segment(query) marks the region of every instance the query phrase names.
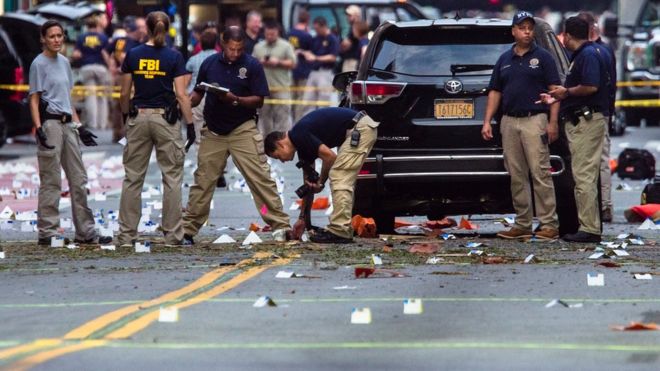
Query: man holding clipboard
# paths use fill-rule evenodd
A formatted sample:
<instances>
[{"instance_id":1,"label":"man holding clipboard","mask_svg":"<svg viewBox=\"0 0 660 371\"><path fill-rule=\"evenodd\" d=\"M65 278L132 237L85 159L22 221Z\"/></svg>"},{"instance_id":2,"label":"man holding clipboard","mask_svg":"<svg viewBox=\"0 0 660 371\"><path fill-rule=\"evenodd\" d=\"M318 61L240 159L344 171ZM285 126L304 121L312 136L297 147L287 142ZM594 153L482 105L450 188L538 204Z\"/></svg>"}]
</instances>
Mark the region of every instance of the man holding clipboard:
<instances>
[{"instance_id":1,"label":"man holding clipboard","mask_svg":"<svg viewBox=\"0 0 660 371\"><path fill-rule=\"evenodd\" d=\"M184 217L184 238L189 245L194 243L193 238L208 218L215 186L230 153L234 162L246 181L252 193L256 207L265 222L272 227L274 239L284 241L290 228L288 215L284 212L275 182L270 176L270 170L264 151L263 136L258 132L256 124L256 109L263 105L264 97L270 95L263 68L255 58L244 53L245 34L239 27L229 27L222 35L223 51L207 58L201 66L191 98L194 107L205 97L204 117L206 125L201 131L201 141L198 153L198 166L194 174L195 182L191 187L188 203Z\"/></svg>"}]
</instances>

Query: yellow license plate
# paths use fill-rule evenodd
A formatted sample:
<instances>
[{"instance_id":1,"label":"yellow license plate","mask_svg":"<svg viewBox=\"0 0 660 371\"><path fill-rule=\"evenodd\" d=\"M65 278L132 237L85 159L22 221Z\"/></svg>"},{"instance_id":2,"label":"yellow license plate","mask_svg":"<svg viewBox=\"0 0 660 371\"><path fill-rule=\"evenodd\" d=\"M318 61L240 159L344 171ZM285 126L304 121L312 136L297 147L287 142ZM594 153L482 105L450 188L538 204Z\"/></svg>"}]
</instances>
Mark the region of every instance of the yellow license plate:
<instances>
[{"instance_id":1,"label":"yellow license plate","mask_svg":"<svg viewBox=\"0 0 660 371\"><path fill-rule=\"evenodd\" d=\"M474 119L474 102L471 100L455 100L439 99L435 101L435 117L438 119Z\"/></svg>"}]
</instances>

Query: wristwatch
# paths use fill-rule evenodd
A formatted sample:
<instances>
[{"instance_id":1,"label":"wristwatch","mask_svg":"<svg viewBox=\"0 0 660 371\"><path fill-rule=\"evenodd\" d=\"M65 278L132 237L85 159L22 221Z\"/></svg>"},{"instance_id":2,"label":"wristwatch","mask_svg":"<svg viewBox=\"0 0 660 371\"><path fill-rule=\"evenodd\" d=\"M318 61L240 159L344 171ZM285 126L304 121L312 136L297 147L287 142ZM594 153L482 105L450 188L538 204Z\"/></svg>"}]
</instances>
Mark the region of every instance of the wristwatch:
<instances>
[{"instance_id":1,"label":"wristwatch","mask_svg":"<svg viewBox=\"0 0 660 371\"><path fill-rule=\"evenodd\" d=\"M237 97L236 98L232 103L233 106L238 106L239 104L239 99L241 98Z\"/></svg>"}]
</instances>

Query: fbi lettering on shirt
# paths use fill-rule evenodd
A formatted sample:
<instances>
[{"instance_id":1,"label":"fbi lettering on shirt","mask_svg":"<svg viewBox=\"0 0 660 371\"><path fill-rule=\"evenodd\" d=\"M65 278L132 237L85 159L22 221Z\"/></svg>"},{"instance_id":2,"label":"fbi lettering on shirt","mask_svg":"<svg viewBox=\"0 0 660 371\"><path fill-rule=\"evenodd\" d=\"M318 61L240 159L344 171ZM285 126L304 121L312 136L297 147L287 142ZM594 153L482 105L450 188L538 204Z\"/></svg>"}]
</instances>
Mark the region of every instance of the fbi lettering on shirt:
<instances>
[{"instance_id":1,"label":"fbi lettering on shirt","mask_svg":"<svg viewBox=\"0 0 660 371\"><path fill-rule=\"evenodd\" d=\"M145 79L152 79L156 76L166 76L166 72L160 71L160 60L154 59L139 59L138 70L134 71L134 75L143 75Z\"/></svg>"},{"instance_id":2,"label":"fbi lettering on shirt","mask_svg":"<svg viewBox=\"0 0 660 371\"><path fill-rule=\"evenodd\" d=\"M101 45L101 43L99 37L95 35L88 35L87 37L86 35L84 42L84 46L89 47L87 48L93 49Z\"/></svg>"}]
</instances>

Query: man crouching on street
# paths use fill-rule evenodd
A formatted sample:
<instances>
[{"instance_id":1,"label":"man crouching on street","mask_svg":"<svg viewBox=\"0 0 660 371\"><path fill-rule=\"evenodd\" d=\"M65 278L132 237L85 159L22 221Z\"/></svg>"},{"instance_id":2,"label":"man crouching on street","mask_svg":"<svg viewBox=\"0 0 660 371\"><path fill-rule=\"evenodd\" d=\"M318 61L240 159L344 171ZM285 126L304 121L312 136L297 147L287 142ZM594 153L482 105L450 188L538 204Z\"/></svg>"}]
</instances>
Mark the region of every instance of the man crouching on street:
<instances>
[{"instance_id":1,"label":"man crouching on street","mask_svg":"<svg viewBox=\"0 0 660 371\"><path fill-rule=\"evenodd\" d=\"M376 140L378 123L364 113L346 108L333 107L317 109L306 115L288 132L271 132L265 139L265 151L267 155L284 162L293 160L296 151L300 161L311 164L319 157L322 161L322 166L318 181L315 183L304 180L313 193L317 193L323 190L326 180L330 178L333 209L329 224L325 230L319 230L309 238L315 243L350 243L353 239L353 231L351 223L354 187L358 173ZM339 147L337 155L332 151L332 147Z\"/></svg>"}]
</instances>

